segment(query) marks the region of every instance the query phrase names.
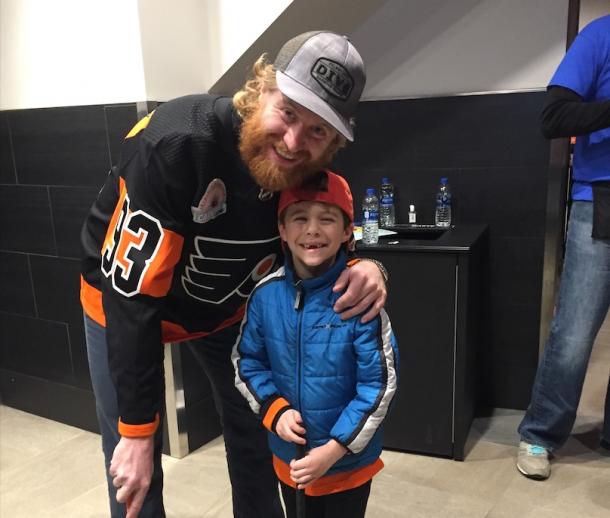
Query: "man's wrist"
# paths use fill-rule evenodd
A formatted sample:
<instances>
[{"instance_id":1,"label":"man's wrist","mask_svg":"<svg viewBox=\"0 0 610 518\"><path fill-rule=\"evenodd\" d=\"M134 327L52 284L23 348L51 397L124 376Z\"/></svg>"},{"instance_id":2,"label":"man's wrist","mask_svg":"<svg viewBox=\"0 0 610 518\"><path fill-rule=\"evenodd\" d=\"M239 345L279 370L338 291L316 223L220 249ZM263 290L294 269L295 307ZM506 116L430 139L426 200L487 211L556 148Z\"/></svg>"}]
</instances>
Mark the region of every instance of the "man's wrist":
<instances>
[{"instance_id":1,"label":"man's wrist","mask_svg":"<svg viewBox=\"0 0 610 518\"><path fill-rule=\"evenodd\" d=\"M375 259L369 258L363 257L365 258L359 258L360 261L366 261L374 263L378 268L379 269L386 284L388 284L389 278L389 274L383 263Z\"/></svg>"}]
</instances>

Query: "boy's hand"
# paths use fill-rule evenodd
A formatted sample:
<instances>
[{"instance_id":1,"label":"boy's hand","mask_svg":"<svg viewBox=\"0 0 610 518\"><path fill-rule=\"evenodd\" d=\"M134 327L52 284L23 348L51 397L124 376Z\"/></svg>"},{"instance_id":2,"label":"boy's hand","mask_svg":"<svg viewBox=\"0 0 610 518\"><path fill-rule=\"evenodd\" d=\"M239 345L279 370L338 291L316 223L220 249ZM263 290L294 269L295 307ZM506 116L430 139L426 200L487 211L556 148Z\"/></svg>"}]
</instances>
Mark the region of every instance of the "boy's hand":
<instances>
[{"instance_id":1,"label":"boy's hand","mask_svg":"<svg viewBox=\"0 0 610 518\"><path fill-rule=\"evenodd\" d=\"M305 436L306 432L302 420L300 413L296 410L290 408L281 415L276 425L276 432L284 441L300 444L306 444Z\"/></svg>"},{"instance_id":2,"label":"boy's hand","mask_svg":"<svg viewBox=\"0 0 610 518\"><path fill-rule=\"evenodd\" d=\"M293 459L290 464L290 477L297 483L298 489L304 489L327 472L333 465L348 452L343 446L332 438L329 442L322 446L313 449L308 452L306 456L299 460Z\"/></svg>"},{"instance_id":3,"label":"boy's hand","mask_svg":"<svg viewBox=\"0 0 610 518\"><path fill-rule=\"evenodd\" d=\"M375 263L368 261L361 261L353 266L344 270L337 280L333 288L334 292L346 291L335 303L334 310L345 320L363 313L368 309L367 313L363 315L361 322L365 323L377 316L385 304L387 296L386 285L382 273Z\"/></svg>"}]
</instances>

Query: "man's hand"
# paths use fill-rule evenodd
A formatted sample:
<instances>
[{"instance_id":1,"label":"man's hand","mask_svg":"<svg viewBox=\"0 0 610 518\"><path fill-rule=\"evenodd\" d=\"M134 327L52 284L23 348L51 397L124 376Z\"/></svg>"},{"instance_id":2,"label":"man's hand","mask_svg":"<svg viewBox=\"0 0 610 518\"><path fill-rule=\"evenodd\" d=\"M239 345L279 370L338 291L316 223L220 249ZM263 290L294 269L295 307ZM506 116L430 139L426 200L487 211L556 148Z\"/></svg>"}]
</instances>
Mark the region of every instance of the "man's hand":
<instances>
[{"instance_id":1,"label":"man's hand","mask_svg":"<svg viewBox=\"0 0 610 518\"><path fill-rule=\"evenodd\" d=\"M366 323L377 316L385 304L387 296L387 290L383 276L376 264L370 261L363 260L351 267L344 270L337 280L333 288L334 292L346 291L335 303L334 309L344 321L369 309L367 313L363 315L361 322Z\"/></svg>"},{"instance_id":2,"label":"man's hand","mask_svg":"<svg viewBox=\"0 0 610 518\"><path fill-rule=\"evenodd\" d=\"M153 469L154 436L138 438L122 437L114 450L109 472L113 479L113 485L117 488L116 501L127 504L127 513L126 518L136 518L142 506L150 485Z\"/></svg>"},{"instance_id":3,"label":"man's hand","mask_svg":"<svg viewBox=\"0 0 610 518\"><path fill-rule=\"evenodd\" d=\"M300 444L306 444L305 438L306 430L303 426L303 422L300 414L297 410L289 409L280 416L276 425L276 432L284 441Z\"/></svg>"},{"instance_id":4,"label":"man's hand","mask_svg":"<svg viewBox=\"0 0 610 518\"><path fill-rule=\"evenodd\" d=\"M327 472L336 462L344 456L347 451L343 446L332 438L329 442L322 446L313 449L308 452L306 456L298 460L293 459L290 464L290 477L297 483L298 489L304 489Z\"/></svg>"}]
</instances>

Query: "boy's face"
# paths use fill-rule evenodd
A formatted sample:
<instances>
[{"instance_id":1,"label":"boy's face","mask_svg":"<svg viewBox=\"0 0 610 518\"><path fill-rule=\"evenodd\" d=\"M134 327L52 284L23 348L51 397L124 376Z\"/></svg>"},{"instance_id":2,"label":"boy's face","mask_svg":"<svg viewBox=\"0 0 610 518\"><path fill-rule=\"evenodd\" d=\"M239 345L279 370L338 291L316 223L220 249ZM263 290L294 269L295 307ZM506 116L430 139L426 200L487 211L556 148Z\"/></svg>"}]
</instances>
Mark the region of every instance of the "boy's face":
<instances>
[{"instance_id":1,"label":"boy's face","mask_svg":"<svg viewBox=\"0 0 610 518\"><path fill-rule=\"evenodd\" d=\"M310 278L319 275L324 272L334 263L335 257L340 247L350 238L353 228L353 223L346 228L342 211L336 205L312 201L304 201L289 205L284 212L283 222L279 224L280 236L287 244L292 254L295 271L300 278Z\"/></svg>"}]
</instances>

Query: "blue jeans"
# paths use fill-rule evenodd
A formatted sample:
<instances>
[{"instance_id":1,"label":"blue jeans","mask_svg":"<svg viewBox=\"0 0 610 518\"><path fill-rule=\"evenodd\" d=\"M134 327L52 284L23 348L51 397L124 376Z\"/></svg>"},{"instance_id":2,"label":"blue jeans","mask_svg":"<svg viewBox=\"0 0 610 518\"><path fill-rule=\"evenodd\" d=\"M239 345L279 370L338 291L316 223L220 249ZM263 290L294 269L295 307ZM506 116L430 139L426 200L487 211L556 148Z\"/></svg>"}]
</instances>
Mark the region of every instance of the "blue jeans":
<instances>
[{"instance_id":1,"label":"blue jeans","mask_svg":"<svg viewBox=\"0 0 610 518\"><path fill-rule=\"evenodd\" d=\"M185 343L181 346L190 347L202 369L202 375L207 375L212 386L215 403L221 419L232 488L233 511L235 518L284 518L279 498L278 483L273 468L265 430L244 399L234 386L235 373L230 358L232 347L236 338L237 326L203 339ZM117 428L118 416L117 396L109 372L105 329L85 315L85 327L88 355L105 460L111 514L113 518L125 517L125 506L116 502L116 490L112 484L108 471L113 452L120 438ZM154 470L150 488L139 516L141 518L161 518L165 516L163 501L163 474L161 466L162 438L162 418L155 437Z\"/></svg>"},{"instance_id":2,"label":"blue jeans","mask_svg":"<svg viewBox=\"0 0 610 518\"><path fill-rule=\"evenodd\" d=\"M96 410L102 441L102 447L105 459L106 475L109 495L110 515L114 518L123 518L126 514L126 505L117 503L116 496L116 489L112 483L112 478L108 472L114 450L120 439L117 426L118 422L118 410L117 395L109 372L106 339L106 329L85 315L85 332L87 351L92 383L96 401ZM162 437L162 426L160 425L155 435L154 462L154 469L150 487L140 514L141 517L165 517L162 494L163 488L163 473L161 467Z\"/></svg>"},{"instance_id":3,"label":"blue jeans","mask_svg":"<svg viewBox=\"0 0 610 518\"><path fill-rule=\"evenodd\" d=\"M610 301L610 240L591 239L593 203L575 200L572 205L569 221L565 256L557 304L550 331L534 383L531 401L524 418L518 429L521 439L529 443L541 445L551 451L558 450L566 441L572 431L594 340L607 314ZM602 437L606 441L610 441L610 386L608 387L605 403L605 414Z\"/></svg>"}]
</instances>

